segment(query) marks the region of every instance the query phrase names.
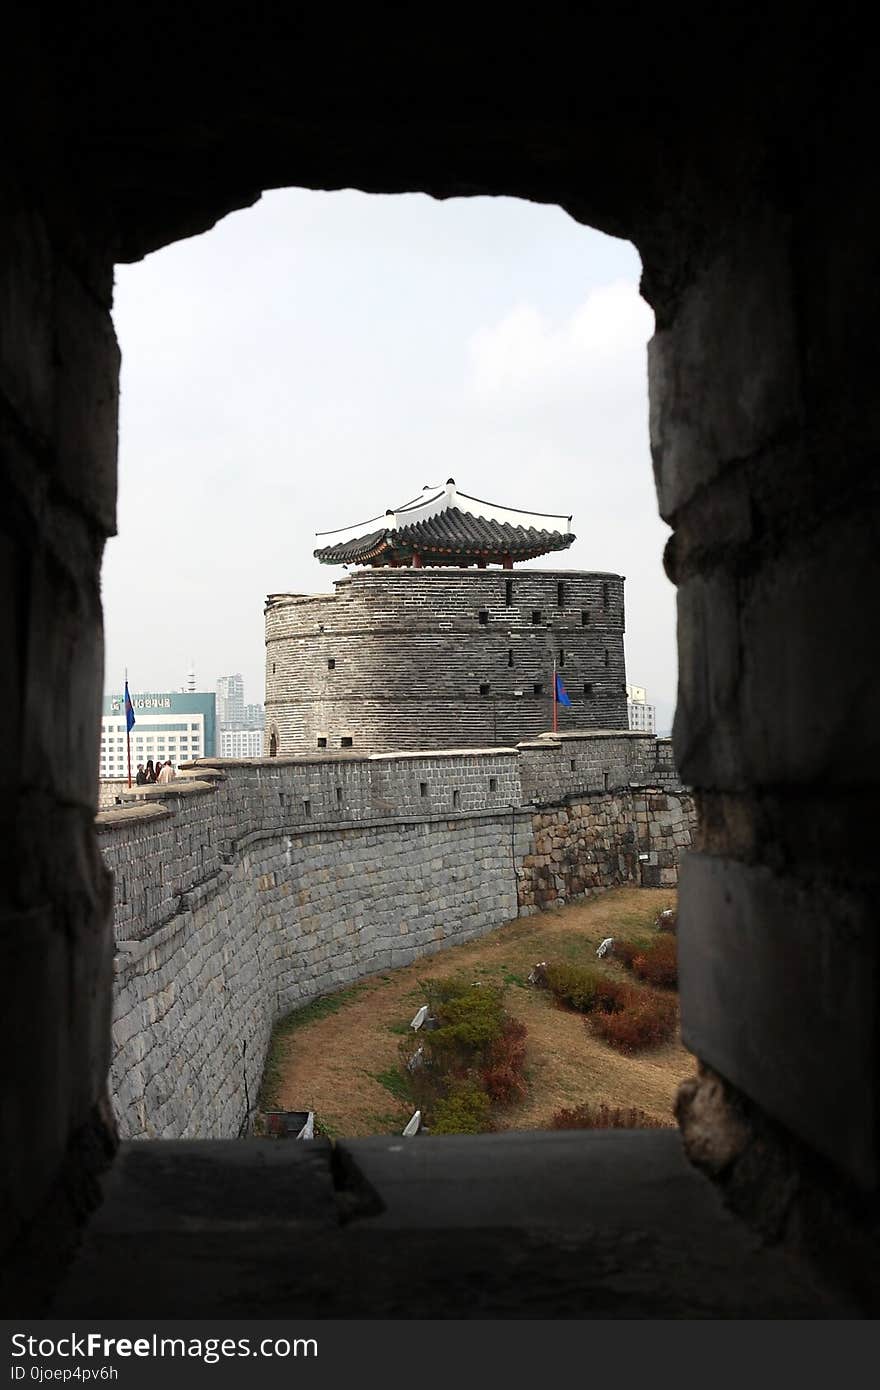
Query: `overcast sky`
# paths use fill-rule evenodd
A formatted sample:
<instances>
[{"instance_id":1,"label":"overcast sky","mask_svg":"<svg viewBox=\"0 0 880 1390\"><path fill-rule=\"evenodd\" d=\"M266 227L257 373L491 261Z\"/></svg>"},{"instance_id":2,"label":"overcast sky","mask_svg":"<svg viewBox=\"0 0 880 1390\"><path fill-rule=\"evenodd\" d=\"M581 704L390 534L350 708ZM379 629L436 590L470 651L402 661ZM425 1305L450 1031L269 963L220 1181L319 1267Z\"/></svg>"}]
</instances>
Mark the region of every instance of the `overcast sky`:
<instances>
[{"instance_id":1,"label":"overcast sky","mask_svg":"<svg viewBox=\"0 0 880 1390\"><path fill-rule=\"evenodd\" d=\"M631 245L583 228L558 209L490 197L437 202L421 195L391 197L289 190L267 194L254 208L231 215L210 232L118 269L114 317L122 351L118 537L108 543L103 573L107 693L119 691L126 664L132 691L180 688L192 657L199 689L212 689L219 675L242 671L247 701L264 700L263 600L269 592L327 592L344 571L314 561L315 533L373 517L452 475L461 490L506 505L572 515L577 540L568 552L534 562L538 567L607 570L626 575L627 675L658 705L658 729L669 729L675 694L674 590L662 572L661 557L668 529L657 515L647 434L646 346L654 315L638 296L639 258Z\"/></svg>"}]
</instances>

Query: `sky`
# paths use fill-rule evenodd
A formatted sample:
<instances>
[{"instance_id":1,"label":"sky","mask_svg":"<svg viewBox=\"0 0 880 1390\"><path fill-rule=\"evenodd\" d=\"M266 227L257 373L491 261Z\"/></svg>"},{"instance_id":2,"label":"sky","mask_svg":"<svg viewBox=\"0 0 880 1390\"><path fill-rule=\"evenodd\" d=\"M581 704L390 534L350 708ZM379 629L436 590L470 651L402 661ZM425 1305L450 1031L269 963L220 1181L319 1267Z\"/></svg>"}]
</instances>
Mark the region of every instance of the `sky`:
<instances>
[{"instance_id":1,"label":"sky","mask_svg":"<svg viewBox=\"0 0 880 1390\"><path fill-rule=\"evenodd\" d=\"M382 196L292 189L265 194L256 206L227 217L210 232L163 249L137 264L117 267L114 318L122 353L118 535L107 544L103 572L107 694L120 690L126 666L132 691L180 689L192 660L199 689L212 690L220 675L241 671L247 702L264 700L263 604L267 593L330 592L343 569L317 564L315 534L376 516L451 476L467 494L525 509L572 515L577 540L567 552L531 562L537 567L612 571L626 576L627 680L646 687L662 732L671 727L676 681L674 592L660 563L669 528L658 518L648 442L646 344L653 331L653 313L638 294L640 260L633 246L581 226L560 209L504 198L433 200L423 195Z\"/></svg>"}]
</instances>

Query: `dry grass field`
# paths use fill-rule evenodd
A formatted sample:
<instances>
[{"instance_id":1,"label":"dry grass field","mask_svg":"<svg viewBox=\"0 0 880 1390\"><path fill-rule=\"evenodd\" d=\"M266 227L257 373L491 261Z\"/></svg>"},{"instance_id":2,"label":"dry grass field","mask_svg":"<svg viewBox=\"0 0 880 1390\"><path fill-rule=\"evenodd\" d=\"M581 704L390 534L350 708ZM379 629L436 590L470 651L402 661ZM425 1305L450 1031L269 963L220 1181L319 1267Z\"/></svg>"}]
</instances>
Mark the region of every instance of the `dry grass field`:
<instances>
[{"instance_id":1,"label":"dry grass field","mask_svg":"<svg viewBox=\"0 0 880 1390\"><path fill-rule=\"evenodd\" d=\"M596 964L596 945L606 936L631 939L650 935L659 909L676 905L673 891L622 888L554 911L512 921L478 941L451 947L409 966L371 976L336 995L324 997L287 1018L276 1029L263 1083L262 1108L313 1109L323 1130L334 1138L398 1132L412 1113L398 1051L402 1037L415 1038L407 1026L424 998L418 981L467 972L473 979L506 986L505 1007L528 1028L527 1050L528 1098L503 1113L499 1125L513 1129L547 1129L554 1111L588 1101L616 1106L635 1106L672 1125L672 1104L679 1081L694 1071L693 1059L678 1040L634 1056L625 1056L589 1033L583 1016L558 1007L549 992L527 986L527 974L541 960ZM613 959L602 967L631 979Z\"/></svg>"}]
</instances>

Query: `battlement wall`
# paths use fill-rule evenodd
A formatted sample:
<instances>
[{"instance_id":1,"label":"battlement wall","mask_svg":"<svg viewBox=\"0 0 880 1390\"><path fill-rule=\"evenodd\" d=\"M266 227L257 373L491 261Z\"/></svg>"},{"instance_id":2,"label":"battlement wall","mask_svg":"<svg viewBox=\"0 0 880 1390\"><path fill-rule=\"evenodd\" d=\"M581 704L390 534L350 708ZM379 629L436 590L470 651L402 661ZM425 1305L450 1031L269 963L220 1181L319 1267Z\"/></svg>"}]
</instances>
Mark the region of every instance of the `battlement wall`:
<instances>
[{"instance_id":1,"label":"battlement wall","mask_svg":"<svg viewBox=\"0 0 880 1390\"><path fill-rule=\"evenodd\" d=\"M680 785L649 776L650 797L636 779L664 765L663 741L643 734L539 739L520 748L247 760L206 760L166 787L138 788L97 818L99 844L115 879L116 976L111 1091L123 1137L230 1137L246 1129L256 1102L271 1027L280 1014L369 973L406 963L456 941L472 939L517 916L626 882L675 885L680 851L690 841L691 801Z\"/></svg>"},{"instance_id":2,"label":"battlement wall","mask_svg":"<svg viewBox=\"0 0 880 1390\"><path fill-rule=\"evenodd\" d=\"M266 747L276 746L279 754L348 746L366 751L417 749L429 738L434 747L512 745L547 728L551 720L553 662L565 681L572 705L558 710L561 729L627 728L624 634L624 579L618 575L567 570L387 569L356 571L336 584L335 596L273 595L266 604Z\"/></svg>"}]
</instances>

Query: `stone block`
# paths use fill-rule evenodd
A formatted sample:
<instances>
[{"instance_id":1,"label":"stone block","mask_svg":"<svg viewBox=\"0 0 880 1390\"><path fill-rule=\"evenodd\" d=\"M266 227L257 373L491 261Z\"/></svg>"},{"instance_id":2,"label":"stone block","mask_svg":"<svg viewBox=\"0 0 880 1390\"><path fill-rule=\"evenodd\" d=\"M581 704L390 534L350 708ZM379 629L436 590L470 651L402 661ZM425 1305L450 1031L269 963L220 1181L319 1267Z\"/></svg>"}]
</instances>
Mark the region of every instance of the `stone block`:
<instances>
[{"instance_id":1,"label":"stone block","mask_svg":"<svg viewBox=\"0 0 880 1390\"><path fill-rule=\"evenodd\" d=\"M49 441L53 414L55 380L53 358L54 262L48 236L39 213L26 206L17 189L7 184L2 189L3 216L0 220L0 321L4 326L0 341L0 388L5 399L35 440Z\"/></svg>"},{"instance_id":2,"label":"stone block","mask_svg":"<svg viewBox=\"0 0 880 1390\"><path fill-rule=\"evenodd\" d=\"M67 268L60 268L56 277L55 353L57 362L55 411L56 457L59 484L108 536L115 534L118 385L120 356L110 315Z\"/></svg>"},{"instance_id":3,"label":"stone block","mask_svg":"<svg viewBox=\"0 0 880 1390\"><path fill-rule=\"evenodd\" d=\"M789 220L767 204L758 212L730 219L723 244L682 295L673 324L657 332L649 345L650 429L660 513L672 526L690 499L733 463L755 455L798 426L801 412L800 357L796 342Z\"/></svg>"},{"instance_id":4,"label":"stone block","mask_svg":"<svg viewBox=\"0 0 880 1390\"><path fill-rule=\"evenodd\" d=\"M880 763L880 735L874 695L873 653L865 641L865 610L853 595L877 592L880 568L875 536L869 526L858 532L841 522L831 522L805 546L764 567L744 594L740 625L743 660L741 692L743 757L752 775L768 784L828 783L841 785L874 784ZM851 759L840 754L847 747L855 752Z\"/></svg>"},{"instance_id":5,"label":"stone block","mask_svg":"<svg viewBox=\"0 0 880 1390\"><path fill-rule=\"evenodd\" d=\"M679 683L673 735L677 763L684 781L695 786L721 785L730 789L746 785L741 749L739 711L741 667L738 587L733 577L714 575L708 578L696 576L678 587Z\"/></svg>"},{"instance_id":6,"label":"stone block","mask_svg":"<svg viewBox=\"0 0 880 1390\"><path fill-rule=\"evenodd\" d=\"M877 1015L878 947L873 899L855 891L778 876L768 869L692 853L683 860L678 928L683 1041L696 1055L762 1106L769 1114L865 1186L875 1185L879 1175L877 1118L878 1079L874 1024Z\"/></svg>"}]
</instances>

